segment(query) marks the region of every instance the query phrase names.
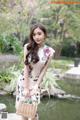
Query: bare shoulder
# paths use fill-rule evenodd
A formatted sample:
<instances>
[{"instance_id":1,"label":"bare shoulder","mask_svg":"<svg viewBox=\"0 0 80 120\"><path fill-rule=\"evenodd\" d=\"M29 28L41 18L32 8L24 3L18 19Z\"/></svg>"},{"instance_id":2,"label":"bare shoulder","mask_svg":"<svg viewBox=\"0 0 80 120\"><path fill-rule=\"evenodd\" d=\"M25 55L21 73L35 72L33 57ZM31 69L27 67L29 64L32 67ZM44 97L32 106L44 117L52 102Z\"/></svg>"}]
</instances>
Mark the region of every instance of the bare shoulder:
<instances>
[{"instance_id":1,"label":"bare shoulder","mask_svg":"<svg viewBox=\"0 0 80 120\"><path fill-rule=\"evenodd\" d=\"M24 46L24 48L28 48L27 47L29 44L30 43L26 43Z\"/></svg>"},{"instance_id":2,"label":"bare shoulder","mask_svg":"<svg viewBox=\"0 0 80 120\"><path fill-rule=\"evenodd\" d=\"M24 46L24 54L27 54L28 52L27 47L29 44L30 43L26 43Z\"/></svg>"}]
</instances>

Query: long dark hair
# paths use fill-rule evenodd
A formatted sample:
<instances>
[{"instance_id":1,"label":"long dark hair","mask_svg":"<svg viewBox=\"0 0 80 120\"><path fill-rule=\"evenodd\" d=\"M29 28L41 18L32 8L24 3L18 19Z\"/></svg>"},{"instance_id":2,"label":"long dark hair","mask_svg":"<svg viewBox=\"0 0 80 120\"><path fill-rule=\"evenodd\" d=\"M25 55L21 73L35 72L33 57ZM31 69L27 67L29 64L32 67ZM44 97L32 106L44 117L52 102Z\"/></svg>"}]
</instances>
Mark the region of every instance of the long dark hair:
<instances>
[{"instance_id":1,"label":"long dark hair","mask_svg":"<svg viewBox=\"0 0 80 120\"><path fill-rule=\"evenodd\" d=\"M38 54L38 48L39 50L38 44L34 41L33 36L34 31L36 28L40 28L44 33L45 36L47 36L46 28L41 24L36 24L32 26L30 30L29 40L29 44L28 44L26 49L29 51L27 55L26 54L26 59L24 63L26 64L24 65L27 65L31 63L31 62L36 63L40 60L39 59L37 52Z\"/></svg>"}]
</instances>

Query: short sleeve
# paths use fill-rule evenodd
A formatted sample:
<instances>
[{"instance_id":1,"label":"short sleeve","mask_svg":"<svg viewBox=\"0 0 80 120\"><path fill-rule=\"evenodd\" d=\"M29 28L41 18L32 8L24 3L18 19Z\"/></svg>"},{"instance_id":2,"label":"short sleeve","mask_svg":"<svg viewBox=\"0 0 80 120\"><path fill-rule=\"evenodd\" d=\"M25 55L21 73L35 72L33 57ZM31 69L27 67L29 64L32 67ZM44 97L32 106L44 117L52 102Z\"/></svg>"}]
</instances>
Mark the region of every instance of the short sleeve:
<instances>
[{"instance_id":1,"label":"short sleeve","mask_svg":"<svg viewBox=\"0 0 80 120\"><path fill-rule=\"evenodd\" d=\"M54 55L55 51L54 49L50 47L49 50L50 48L50 56L52 57Z\"/></svg>"},{"instance_id":2,"label":"short sleeve","mask_svg":"<svg viewBox=\"0 0 80 120\"><path fill-rule=\"evenodd\" d=\"M46 47L44 49L44 54L46 57L51 56L52 57L54 55L55 51L53 48L46 45Z\"/></svg>"}]
</instances>

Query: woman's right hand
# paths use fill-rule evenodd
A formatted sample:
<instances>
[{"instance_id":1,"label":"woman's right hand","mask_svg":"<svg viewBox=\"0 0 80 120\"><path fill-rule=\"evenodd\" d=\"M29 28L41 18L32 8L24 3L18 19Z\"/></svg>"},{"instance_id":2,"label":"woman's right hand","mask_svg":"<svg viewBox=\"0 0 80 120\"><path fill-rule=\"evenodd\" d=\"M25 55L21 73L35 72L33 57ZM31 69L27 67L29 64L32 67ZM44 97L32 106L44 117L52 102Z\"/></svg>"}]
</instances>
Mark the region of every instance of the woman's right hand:
<instances>
[{"instance_id":1,"label":"woman's right hand","mask_svg":"<svg viewBox=\"0 0 80 120\"><path fill-rule=\"evenodd\" d=\"M29 97L30 96L30 92L28 88L24 88L23 94L25 97Z\"/></svg>"}]
</instances>

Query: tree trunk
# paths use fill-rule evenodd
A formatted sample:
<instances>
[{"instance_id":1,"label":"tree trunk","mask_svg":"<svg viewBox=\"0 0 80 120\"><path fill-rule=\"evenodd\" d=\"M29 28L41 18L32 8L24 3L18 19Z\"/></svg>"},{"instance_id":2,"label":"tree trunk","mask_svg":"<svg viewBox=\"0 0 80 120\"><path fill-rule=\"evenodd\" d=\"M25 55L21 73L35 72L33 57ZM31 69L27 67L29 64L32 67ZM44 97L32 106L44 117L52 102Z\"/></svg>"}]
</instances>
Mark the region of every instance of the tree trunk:
<instances>
[{"instance_id":1,"label":"tree trunk","mask_svg":"<svg viewBox=\"0 0 80 120\"><path fill-rule=\"evenodd\" d=\"M56 47L55 50L55 54L54 58L59 59L61 54L62 47Z\"/></svg>"}]
</instances>

